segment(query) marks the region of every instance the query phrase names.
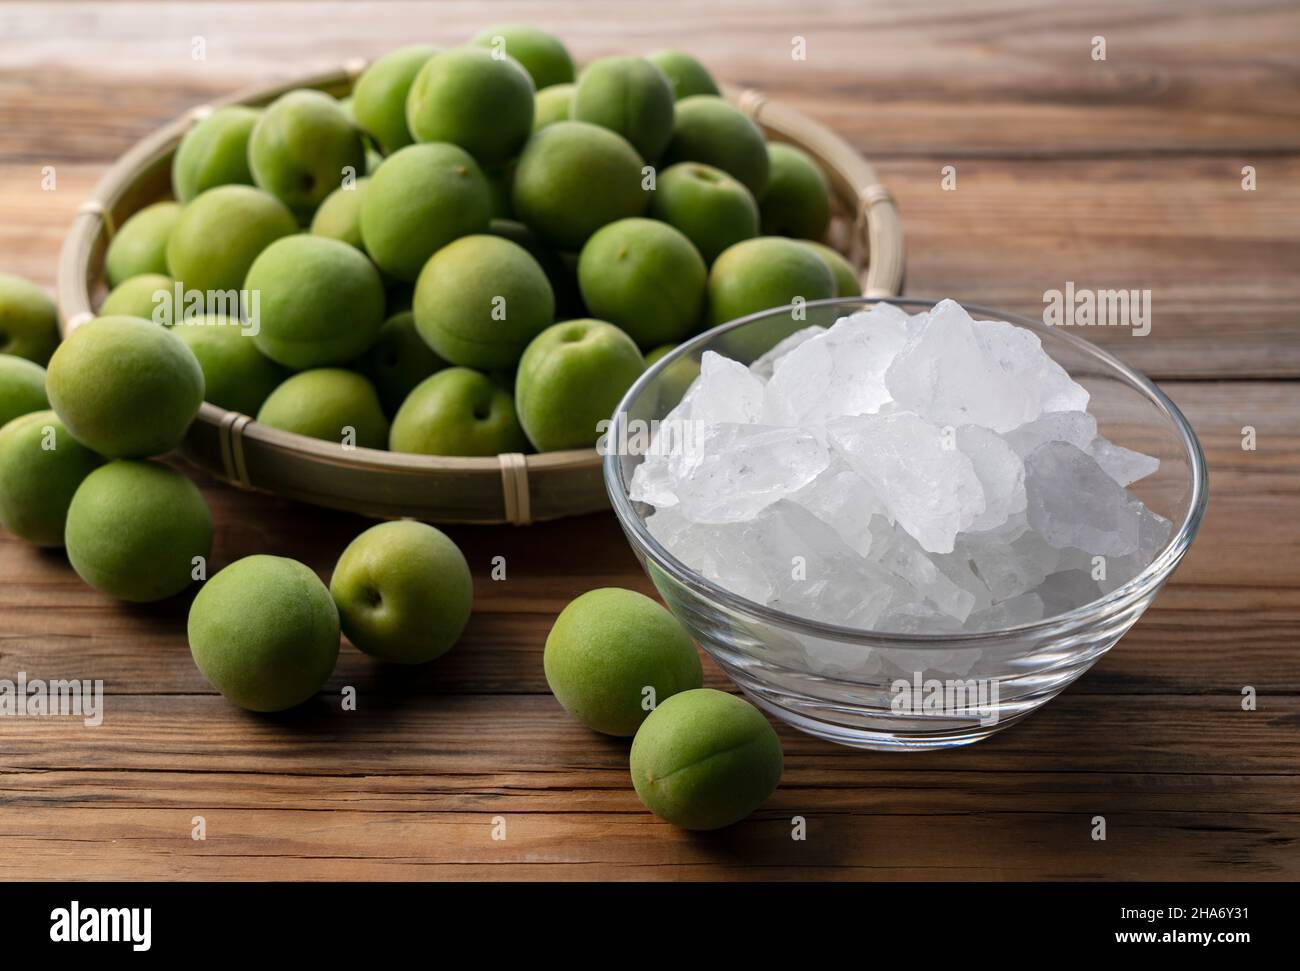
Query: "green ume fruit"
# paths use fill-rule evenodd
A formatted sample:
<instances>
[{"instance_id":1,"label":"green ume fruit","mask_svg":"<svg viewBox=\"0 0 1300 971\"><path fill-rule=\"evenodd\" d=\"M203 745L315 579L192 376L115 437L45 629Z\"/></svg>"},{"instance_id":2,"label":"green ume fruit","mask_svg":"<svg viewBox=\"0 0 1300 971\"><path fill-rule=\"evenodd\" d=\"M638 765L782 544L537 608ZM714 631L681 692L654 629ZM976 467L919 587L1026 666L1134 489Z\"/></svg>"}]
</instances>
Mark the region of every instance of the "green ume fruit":
<instances>
[{"instance_id":1,"label":"green ume fruit","mask_svg":"<svg viewBox=\"0 0 1300 971\"><path fill-rule=\"evenodd\" d=\"M669 80L673 88L676 100L695 95L719 95L720 91L712 77L700 62L690 55L680 51L666 50L648 55L646 59L657 66Z\"/></svg>"},{"instance_id":2,"label":"green ume fruit","mask_svg":"<svg viewBox=\"0 0 1300 971\"><path fill-rule=\"evenodd\" d=\"M623 328L641 348L679 339L694 331L700 320L707 272L703 259L688 238L668 224L648 219L632 218L610 223L596 232L583 247L579 260L578 277L583 300L590 314Z\"/></svg>"},{"instance_id":3,"label":"green ume fruit","mask_svg":"<svg viewBox=\"0 0 1300 971\"><path fill-rule=\"evenodd\" d=\"M572 110L572 118L607 128L625 137L645 160L654 161L660 157L673 134L674 96L671 84L657 67L643 58L618 56L599 59L586 67L578 79Z\"/></svg>"},{"instance_id":4,"label":"green ume fruit","mask_svg":"<svg viewBox=\"0 0 1300 971\"><path fill-rule=\"evenodd\" d=\"M430 45L418 44L399 48L377 59L366 68L355 84L352 97L352 112L357 124L379 144L385 154L390 154L412 143L413 139L406 121L406 101L414 79L424 65L439 49Z\"/></svg>"},{"instance_id":5,"label":"green ume fruit","mask_svg":"<svg viewBox=\"0 0 1300 971\"><path fill-rule=\"evenodd\" d=\"M766 235L779 235L820 241L825 236L830 222L830 190L825 174L809 155L797 147L781 143L773 143L768 146L770 172L767 187L760 203L762 231Z\"/></svg>"},{"instance_id":6,"label":"green ume fruit","mask_svg":"<svg viewBox=\"0 0 1300 971\"><path fill-rule=\"evenodd\" d=\"M348 176L355 178L366 173L366 155L362 138L336 100L320 91L301 89L286 93L266 108L256 123L249 140L249 163L256 184L282 201L302 220L308 219L317 206Z\"/></svg>"},{"instance_id":7,"label":"green ume fruit","mask_svg":"<svg viewBox=\"0 0 1300 971\"><path fill-rule=\"evenodd\" d=\"M552 86L538 91L535 98L535 108L533 126L534 132L556 122L568 120L572 117L572 109L577 86L571 82Z\"/></svg>"},{"instance_id":8,"label":"green ume fruit","mask_svg":"<svg viewBox=\"0 0 1300 971\"><path fill-rule=\"evenodd\" d=\"M591 590L571 602L558 616L545 644L544 669L549 687L562 706L582 724L601 733L624 737L634 735L653 708L680 692L700 687L703 672L694 643L679 623L662 605L634 591L616 588Z\"/></svg>"},{"instance_id":9,"label":"green ume fruit","mask_svg":"<svg viewBox=\"0 0 1300 971\"><path fill-rule=\"evenodd\" d=\"M484 166L500 164L517 154L531 132L534 106L534 85L527 71L510 56L498 58L491 52L474 46L441 52L430 58L416 76L406 102L407 125L417 142L448 142L462 147Z\"/></svg>"},{"instance_id":10,"label":"green ume fruit","mask_svg":"<svg viewBox=\"0 0 1300 971\"><path fill-rule=\"evenodd\" d=\"M481 169L468 153L452 144L410 145L386 159L370 179L360 209L360 229L367 253L384 271L404 281L414 281L429 258L442 247L463 236L485 231L489 225L492 205L490 187Z\"/></svg>"},{"instance_id":11,"label":"green ume fruit","mask_svg":"<svg viewBox=\"0 0 1300 971\"><path fill-rule=\"evenodd\" d=\"M302 233L274 242L260 254L248 272L245 288L260 295L260 308L253 340L259 350L273 361L298 370L349 362L361 354L374 342L383 324L385 308L384 287L378 271L365 255L342 241Z\"/></svg>"},{"instance_id":12,"label":"green ume fruit","mask_svg":"<svg viewBox=\"0 0 1300 971\"><path fill-rule=\"evenodd\" d=\"M46 391L47 375L45 368L27 359L10 355L0 355L0 426L22 415L32 412L45 410L50 406Z\"/></svg>"},{"instance_id":13,"label":"green ume fruit","mask_svg":"<svg viewBox=\"0 0 1300 971\"><path fill-rule=\"evenodd\" d=\"M575 80L575 69L571 56L560 40L534 27L520 24L508 24L484 29L470 41L470 45L487 48L499 56L504 55L513 58L528 72L538 91Z\"/></svg>"},{"instance_id":14,"label":"green ume fruit","mask_svg":"<svg viewBox=\"0 0 1300 971\"><path fill-rule=\"evenodd\" d=\"M190 128L178 145L172 164L172 183L175 197L182 202L188 202L207 189L226 184L253 185L253 178L248 159L248 144L253 129L261 114L259 110L240 105L232 105L217 109Z\"/></svg>"},{"instance_id":15,"label":"green ume fruit","mask_svg":"<svg viewBox=\"0 0 1300 971\"><path fill-rule=\"evenodd\" d=\"M386 321L377 340L355 366L375 386L386 414L395 414L412 390L428 377L448 366L423 340L416 331L413 312L406 310L395 314Z\"/></svg>"},{"instance_id":16,"label":"green ume fruit","mask_svg":"<svg viewBox=\"0 0 1300 971\"><path fill-rule=\"evenodd\" d=\"M175 595L190 585L212 551L212 516L198 488L183 475L165 466L149 461L113 461L91 472L76 490L68 510L65 534L68 557L77 574L91 586L118 599L135 602L152 602Z\"/></svg>"},{"instance_id":17,"label":"green ume fruit","mask_svg":"<svg viewBox=\"0 0 1300 971\"><path fill-rule=\"evenodd\" d=\"M831 272L835 283L835 297L861 296L863 287L852 264L839 252L824 244L811 240L804 240L804 244L820 257Z\"/></svg>"},{"instance_id":18,"label":"green ume fruit","mask_svg":"<svg viewBox=\"0 0 1300 971\"><path fill-rule=\"evenodd\" d=\"M344 634L362 651L383 660L405 664L426 663L444 654L457 642L470 616L473 590L472 576L463 554L451 539L434 527L415 521L387 522L366 530L349 544L338 561L329 587L338 609Z\"/></svg>"},{"instance_id":19,"label":"green ume fruit","mask_svg":"<svg viewBox=\"0 0 1300 971\"><path fill-rule=\"evenodd\" d=\"M205 388L205 400L218 407L255 417L264 400L285 378L285 370L261 354L240 321L218 315L206 315L195 320L180 323L171 330L193 352L203 372Z\"/></svg>"},{"instance_id":20,"label":"green ume fruit","mask_svg":"<svg viewBox=\"0 0 1300 971\"><path fill-rule=\"evenodd\" d=\"M68 508L79 485L102 461L99 456L75 441L51 410L28 413L7 423L0 430L0 525L19 538L39 546L58 547L63 545Z\"/></svg>"},{"instance_id":21,"label":"green ume fruit","mask_svg":"<svg viewBox=\"0 0 1300 971\"><path fill-rule=\"evenodd\" d=\"M338 659L340 626L337 610L327 588L312 570L295 560L256 554L234 562L207 581L194 599L188 618L188 637L193 659L204 678L234 704L252 711L271 712L293 708L314 696L330 677Z\"/></svg>"},{"instance_id":22,"label":"green ume fruit","mask_svg":"<svg viewBox=\"0 0 1300 971\"><path fill-rule=\"evenodd\" d=\"M523 354L516 374L516 405L521 423L532 444L541 452L594 445L602 433L601 422L609 420L619 401L646 366L634 341L619 328L601 320L583 319L557 323L535 338Z\"/></svg>"},{"instance_id":23,"label":"green ume fruit","mask_svg":"<svg viewBox=\"0 0 1300 971\"><path fill-rule=\"evenodd\" d=\"M243 288L248 270L258 255L275 240L297 232L298 227L291 212L274 196L253 187L230 185L204 191L185 207L167 243L166 272L190 291L237 291Z\"/></svg>"},{"instance_id":24,"label":"green ume fruit","mask_svg":"<svg viewBox=\"0 0 1300 971\"><path fill-rule=\"evenodd\" d=\"M113 236L105 253L105 275L110 286L116 286L128 278L148 273L167 274L170 240L180 220L182 207L174 202L159 202L141 209L126 220Z\"/></svg>"},{"instance_id":25,"label":"green ume fruit","mask_svg":"<svg viewBox=\"0 0 1300 971\"><path fill-rule=\"evenodd\" d=\"M735 243L757 236L759 231L759 208L748 188L722 170L700 163L683 161L660 172L653 198L650 215L680 231L693 243L706 263L710 263L723 251Z\"/></svg>"},{"instance_id":26,"label":"green ume fruit","mask_svg":"<svg viewBox=\"0 0 1300 971\"><path fill-rule=\"evenodd\" d=\"M0 273L0 354L18 356L42 365L46 364L59 341L57 310L53 302L40 287L22 278Z\"/></svg>"},{"instance_id":27,"label":"green ume fruit","mask_svg":"<svg viewBox=\"0 0 1300 971\"><path fill-rule=\"evenodd\" d=\"M529 341L553 322L554 298L548 279L537 261L521 246L498 236L476 235L462 238L438 251L425 266L417 282L414 299L414 314L418 332L434 351L451 363L484 370L513 367Z\"/></svg>"},{"instance_id":28,"label":"green ume fruit","mask_svg":"<svg viewBox=\"0 0 1300 971\"><path fill-rule=\"evenodd\" d=\"M708 299L710 319L715 326L753 313L794 303L798 299L809 301L830 298L835 292L835 282L830 270L820 257L802 242L778 237L761 237L736 244L721 254L711 268L708 281Z\"/></svg>"},{"instance_id":29,"label":"green ume fruit","mask_svg":"<svg viewBox=\"0 0 1300 971\"><path fill-rule=\"evenodd\" d=\"M770 724L754 706L739 698L710 688L683 692L661 702L642 724L631 746L630 765L633 784L642 802L659 817L679 827L694 830L710 830L728 826L750 815L774 792L783 771L783 754L779 739Z\"/></svg>"},{"instance_id":30,"label":"green ume fruit","mask_svg":"<svg viewBox=\"0 0 1300 971\"><path fill-rule=\"evenodd\" d=\"M649 204L649 194L643 187L643 160L625 139L606 128L579 121L559 121L541 129L529 140L517 164L512 189L512 202L515 215L551 245L576 251L596 229L617 219L643 214Z\"/></svg>"},{"instance_id":31,"label":"green ume fruit","mask_svg":"<svg viewBox=\"0 0 1300 971\"><path fill-rule=\"evenodd\" d=\"M666 153L668 163L687 161L701 162L728 172L748 188L757 200L762 198L769 176L769 158L761 130L746 114L720 97L705 95L695 95L679 101L676 106L673 136Z\"/></svg>"},{"instance_id":32,"label":"green ume fruit","mask_svg":"<svg viewBox=\"0 0 1300 971\"><path fill-rule=\"evenodd\" d=\"M362 448L384 449L388 439L389 425L374 387L364 376L351 371L335 368L322 368L301 372L284 381L266 398L257 414L257 421L272 427L309 437Z\"/></svg>"},{"instance_id":33,"label":"green ume fruit","mask_svg":"<svg viewBox=\"0 0 1300 971\"><path fill-rule=\"evenodd\" d=\"M517 417L513 400L509 392L484 374L464 367L451 367L432 375L413 389L399 409L393 421L389 444L391 451L418 454L464 456L489 456L527 450L528 443Z\"/></svg>"},{"instance_id":34,"label":"green ume fruit","mask_svg":"<svg viewBox=\"0 0 1300 971\"><path fill-rule=\"evenodd\" d=\"M339 187L326 198L317 210L309 227L312 234L341 241L364 252L365 248L360 227L360 213L362 194L369 180L361 177L351 185Z\"/></svg>"},{"instance_id":35,"label":"green ume fruit","mask_svg":"<svg viewBox=\"0 0 1300 971\"><path fill-rule=\"evenodd\" d=\"M137 317L99 317L76 329L51 357L46 386L52 407L77 441L110 458L141 458L161 454L179 445L203 401L205 387L202 369L192 351L168 329Z\"/></svg>"},{"instance_id":36,"label":"green ume fruit","mask_svg":"<svg viewBox=\"0 0 1300 971\"><path fill-rule=\"evenodd\" d=\"M158 310L159 323L169 327L173 322L165 311L173 294L174 281L162 274L143 274L125 280L109 293L99 308L99 316L131 316L153 321Z\"/></svg>"}]
</instances>

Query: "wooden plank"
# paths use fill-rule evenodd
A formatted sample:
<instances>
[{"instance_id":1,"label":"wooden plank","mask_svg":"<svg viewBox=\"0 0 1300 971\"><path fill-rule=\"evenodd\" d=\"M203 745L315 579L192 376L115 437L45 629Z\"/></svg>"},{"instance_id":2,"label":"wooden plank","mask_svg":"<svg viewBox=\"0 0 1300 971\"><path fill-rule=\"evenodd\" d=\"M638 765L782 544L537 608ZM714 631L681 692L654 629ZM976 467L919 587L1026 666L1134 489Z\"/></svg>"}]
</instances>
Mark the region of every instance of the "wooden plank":
<instances>
[{"instance_id":1,"label":"wooden plank","mask_svg":"<svg viewBox=\"0 0 1300 971\"><path fill-rule=\"evenodd\" d=\"M940 869L972 879L1114 876L1137 879L1212 878L1214 865L1231 862L1233 878L1300 875L1300 822L1291 799L1300 756L1286 743L1300 714L1300 698L1274 699L1265 711L1243 712L1233 704L1159 698L1098 699L1068 694L1016 729L970 749L914 755L851 752L783 730L789 766L781 789L755 817L721 834L690 836L656 821L640 808L625 773L626 742L594 736L569 720L550 698L448 698L436 706L369 708L346 714L319 705L286 719L254 719L214 698L116 698L103 726L75 734L50 721L19 719L8 731L0 809L1 877L130 875L134 877L279 878L410 879L508 873L512 878L749 876L904 879ZM1107 841L1093 844L1089 834L1096 816L1107 818ZM793 817L807 820L808 841L790 839ZM190 839L195 815L207 821L207 841ZM1060 773L1043 773L1041 752L1052 752ZM505 840L491 838L499 818L507 824ZM24 773L28 762L57 770ZM1207 852L1205 832L1221 833ZM1221 742L1206 752L1205 736Z\"/></svg>"},{"instance_id":2,"label":"wooden plank","mask_svg":"<svg viewBox=\"0 0 1300 971\"><path fill-rule=\"evenodd\" d=\"M837 129L870 155L1026 156L1201 152L1230 156L1300 150L1300 85L1280 42L1300 31L1300 10L1284 0L1235 4L1188 0L1133 5L1125 0L1070 4L1015 0L978 9L960 0L898 6L847 0L804 2L796 12L784 0L748 0L723 7L686 0L664 0L653 5L622 5L616 17L600 18L584 3L438 3L437 17L421 16L408 4L189 3L172 7L148 3L2 4L0 11L0 101L13 106L5 121L20 158L63 160L118 154L150 127L229 87L377 55L415 39L453 46L495 21L525 20L557 32L580 59L676 46L691 50L723 80L755 87L804 109ZM1106 60L1092 59L1096 36L1106 37ZM203 38L204 59L194 59L195 38ZM807 57L794 57L799 37Z\"/></svg>"}]
</instances>

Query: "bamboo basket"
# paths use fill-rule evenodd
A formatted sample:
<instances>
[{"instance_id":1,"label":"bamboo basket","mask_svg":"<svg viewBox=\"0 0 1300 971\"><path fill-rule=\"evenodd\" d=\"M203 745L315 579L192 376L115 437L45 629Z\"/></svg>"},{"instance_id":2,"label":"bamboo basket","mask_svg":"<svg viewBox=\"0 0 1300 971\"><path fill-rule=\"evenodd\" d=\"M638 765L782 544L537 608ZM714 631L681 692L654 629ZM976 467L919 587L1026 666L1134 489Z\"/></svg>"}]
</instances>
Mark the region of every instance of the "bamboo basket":
<instances>
[{"instance_id":1,"label":"bamboo basket","mask_svg":"<svg viewBox=\"0 0 1300 971\"><path fill-rule=\"evenodd\" d=\"M438 523L523 524L608 509L599 456L594 448L537 454L505 454L492 458L419 456L360 448L344 451L335 443L312 439L261 425L248 417L204 403L180 450L191 463L236 486L376 518L414 518ZM307 87L344 97L367 64L359 59L331 72L262 87L198 107L147 136L117 160L76 215L62 248L58 270L58 305L64 334L93 317L94 300L101 294L104 251L116 228L145 205L170 197L170 167L174 151L185 131L217 107L229 104L265 105L291 89ZM828 242L845 254L858 270L866 296L896 296L902 289L904 242L896 206L868 163L834 133L795 110L764 98L757 91L729 88L723 93L757 122L769 139L797 144L819 161L831 183L835 212Z\"/></svg>"}]
</instances>

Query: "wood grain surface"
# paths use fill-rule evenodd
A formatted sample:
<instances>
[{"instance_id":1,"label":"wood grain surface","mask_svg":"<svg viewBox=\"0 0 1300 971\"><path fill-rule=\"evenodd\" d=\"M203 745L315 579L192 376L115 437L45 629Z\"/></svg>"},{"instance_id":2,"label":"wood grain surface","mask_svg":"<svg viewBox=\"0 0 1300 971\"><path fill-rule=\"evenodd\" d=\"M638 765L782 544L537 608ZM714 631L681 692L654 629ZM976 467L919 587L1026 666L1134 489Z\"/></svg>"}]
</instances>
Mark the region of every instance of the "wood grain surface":
<instances>
[{"instance_id":1,"label":"wood grain surface","mask_svg":"<svg viewBox=\"0 0 1300 971\"><path fill-rule=\"evenodd\" d=\"M569 719L545 690L540 650L553 617L574 595L601 585L651 590L609 514L525 528L451 528L476 574L475 614L461 644L442 661L412 672L383 669L345 644L336 673L317 700L286 716L252 717L213 694L191 663L184 633L188 597L149 607L119 605L82 585L59 552L40 552L0 535L0 677L103 678L107 695L104 723L91 729L68 719L0 718L0 878L415 879L1300 879L1300 250L1300 6L1284 2L1078 3L681 2L608 3L2 3L0 7L0 268L52 287L56 253L73 212L113 158L159 122L228 89L375 54L418 38L448 45L496 21L526 20L559 32L579 58L673 46L694 51L723 79L760 88L832 126L871 159L900 205L909 242L907 291L1039 314L1044 289L1077 286L1151 289L1154 325L1144 339L1114 327L1088 335L1154 376L1191 419L1209 456L1212 501L1202 532L1179 571L1135 629L1073 688L1020 725L966 750L904 755L851 751L780 729L788 766L779 792L750 820L717 834L684 834L646 814L629 785L626 743L594 736ZM366 522L200 480L218 523L213 568L256 551L295 556L327 577L339 552ZM357 688L358 711L339 711L340 688ZM793 816L807 819L807 840L790 839ZM1107 818L1107 840L1092 840L1093 816ZM1107 60L1091 60L1093 37L1106 37ZM956 166L957 189L941 188L943 166ZM1258 189L1242 191L1245 165L1256 167ZM1244 686L1258 692L1257 710L1241 709ZM1256 429L1257 449L1242 449L1242 426ZM506 557L507 579L491 579L495 556ZM195 816L205 818L207 839L190 838ZM806 41L807 61L790 58L796 37ZM706 662L708 684L727 684Z\"/></svg>"}]
</instances>

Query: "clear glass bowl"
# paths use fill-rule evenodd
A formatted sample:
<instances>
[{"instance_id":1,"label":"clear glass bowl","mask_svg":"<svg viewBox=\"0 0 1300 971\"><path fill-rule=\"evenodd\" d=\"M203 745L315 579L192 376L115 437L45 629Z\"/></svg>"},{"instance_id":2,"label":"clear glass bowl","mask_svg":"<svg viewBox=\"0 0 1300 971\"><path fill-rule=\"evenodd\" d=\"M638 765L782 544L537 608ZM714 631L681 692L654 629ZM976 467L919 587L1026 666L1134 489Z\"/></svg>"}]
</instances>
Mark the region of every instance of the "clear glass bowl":
<instances>
[{"instance_id":1,"label":"clear glass bowl","mask_svg":"<svg viewBox=\"0 0 1300 971\"><path fill-rule=\"evenodd\" d=\"M708 349L747 364L793 332L813 324L828 326L844 315L873 306L878 299L852 298L807 303L805 319L794 320L789 307L763 312L717 327L683 344L646 371L621 401L605 440L604 476L613 507L633 550L669 608L749 698L773 716L815 736L856 747L887 750L948 747L975 742L1028 716L1084 673L1135 624L1185 554L1202 520L1208 493L1203 452L1186 418L1151 381L1068 329L970 305L965 308L974 318L1003 320L1035 331L1049 354L1092 394L1090 410L1098 420L1099 433L1116 443L1160 458L1160 470L1130 487L1151 509L1174 523L1168 543L1149 566L1129 582L1083 607L1033 623L982 633L919 635L846 628L798 617L746 599L711 582L675 558L650 533L643 520L654 508L629 499L629 482L642 456L616 446L643 422L663 418L678 402ZM933 300L889 299L910 314L931 308ZM829 655L846 663L824 664Z\"/></svg>"}]
</instances>

